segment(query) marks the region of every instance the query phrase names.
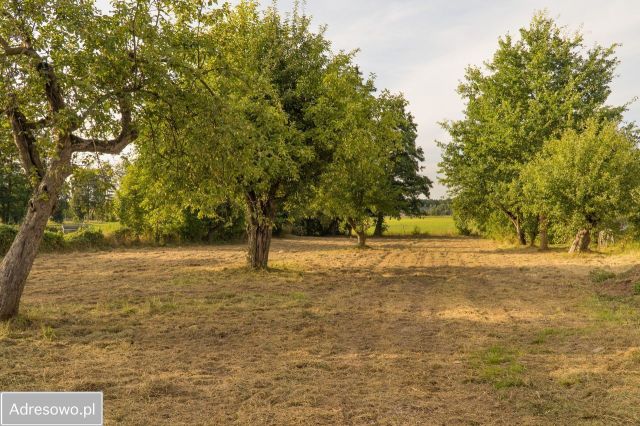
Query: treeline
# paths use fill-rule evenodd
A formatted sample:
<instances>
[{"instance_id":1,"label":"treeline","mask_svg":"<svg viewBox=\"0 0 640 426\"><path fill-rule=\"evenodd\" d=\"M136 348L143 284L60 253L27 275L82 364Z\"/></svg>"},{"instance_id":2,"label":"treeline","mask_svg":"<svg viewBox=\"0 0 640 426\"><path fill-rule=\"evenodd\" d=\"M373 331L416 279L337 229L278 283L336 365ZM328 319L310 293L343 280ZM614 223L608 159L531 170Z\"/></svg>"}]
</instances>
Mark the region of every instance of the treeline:
<instances>
[{"instance_id":1,"label":"treeline","mask_svg":"<svg viewBox=\"0 0 640 426\"><path fill-rule=\"evenodd\" d=\"M272 234L279 221L291 224L306 218L339 218L348 224L364 247L367 229L380 217L419 213L420 200L428 196L431 182L420 174L423 151L416 146L417 129L404 95L376 89L373 76L364 76L355 61L355 53L333 51L323 31L312 31L310 19L296 10L284 17L273 6L262 11L256 1L242 1L236 6L201 0L169 1L112 1L110 13L99 12L92 1L32 0L26 8L19 2L0 2L0 100L6 118L0 126L0 145L10 176L19 163L25 176L20 183L32 190L23 210L19 210L20 200L11 198L5 219L13 223L24 213L19 230L0 266L0 319L16 315L22 290L52 213L66 201L75 218L91 218L104 213L89 205L106 195L118 203L119 217L136 231L162 235L168 227L183 227L195 218L223 228L241 216L246 227L248 264L254 268L266 268ZM76 166L88 154L117 154L135 141L134 161L127 165L118 191L106 186L95 192L82 192L83 181L101 186L101 175ZM65 198L66 185L71 185L70 195Z\"/></svg>"},{"instance_id":2,"label":"treeline","mask_svg":"<svg viewBox=\"0 0 640 426\"><path fill-rule=\"evenodd\" d=\"M611 106L607 104L618 60L615 55L617 45L586 48L581 33L568 33L544 13L535 16L529 27L520 29L518 38L508 35L500 39L498 49L484 67L469 67L458 90L466 105L463 119L442 123L452 140L442 145L443 159L440 165L443 180L453 195L453 209L458 228L464 233L476 232L497 237L511 236L522 245L538 243L544 250L550 242L571 243L570 252L588 250L595 234L600 232L633 235L640 230L637 212L640 206L640 155L638 150L639 134L634 124L623 123L622 117L628 105Z\"/></svg>"}]
</instances>

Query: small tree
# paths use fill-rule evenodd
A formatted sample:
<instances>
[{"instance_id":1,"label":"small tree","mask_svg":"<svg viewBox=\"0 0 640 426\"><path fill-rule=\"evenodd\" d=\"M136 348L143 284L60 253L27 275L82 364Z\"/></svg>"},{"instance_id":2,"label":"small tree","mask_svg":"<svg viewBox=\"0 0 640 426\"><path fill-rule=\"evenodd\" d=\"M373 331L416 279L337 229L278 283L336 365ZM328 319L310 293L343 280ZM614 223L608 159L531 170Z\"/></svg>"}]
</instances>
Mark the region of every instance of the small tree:
<instances>
[{"instance_id":1,"label":"small tree","mask_svg":"<svg viewBox=\"0 0 640 426\"><path fill-rule=\"evenodd\" d=\"M612 122L600 123L592 119L582 133L570 129L559 139L547 143L541 152L522 172L524 191L532 202L531 208L543 213L546 220L570 230L576 236L570 248L570 253L588 250L592 233L600 227L606 227L617 219L630 213L637 209L640 184L640 154L634 140L630 138Z\"/></svg>"},{"instance_id":2,"label":"small tree","mask_svg":"<svg viewBox=\"0 0 640 426\"><path fill-rule=\"evenodd\" d=\"M81 221L88 220L97 220L110 221L113 216L113 198L115 189L117 185L116 178L114 171L109 163L102 163L95 167L79 167L74 170L70 183L70 207L75 217Z\"/></svg>"},{"instance_id":3,"label":"small tree","mask_svg":"<svg viewBox=\"0 0 640 426\"><path fill-rule=\"evenodd\" d=\"M335 151L331 162L315 188L317 205L329 215L344 218L357 235L359 247L365 247L367 232L377 214L394 209L401 196L401 189L394 185L393 177L394 166L393 155L402 149L402 133L397 109L388 108L386 93L379 99L373 95L374 89L373 79L364 81L357 67L352 65L348 57L332 68L325 77L325 93L311 113L315 120L320 137L335 144Z\"/></svg>"},{"instance_id":4,"label":"small tree","mask_svg":"<svg viewBox=\"0 0 640 426\"><path fill-rule=\"evenodd\" d=\"M408 102L402 95L394 95L384 90L379 100L381 106L396 123L396 132L401 133L401 143L397 145L397 149L391 156L392 172L388 177L395 192L398 196L397 200L390 204L389 210L378 212L375 225L374 236L381 236L384 230L384 216L393 216L398 217L402 214L411 215L418 215L422 214L423 201L429 197L432 183L428 177L421 175L423 168L421 164L425 159L423 149L416 144L418 134L413 115L407 110Z\"/></svg>"},{"instance_id":5,"label":"small tree","mask_svg":"<svg viewBox=\"0 0 640 426\"><path fill-rule=\"evenodd\" d=\"M0 133L0 221L6 224L11 224L18 223L23 218L32 189L29 180L21 166L15 147L12 142L10 143L8 138L3 138Z\"/></svg>"}]
</instances>

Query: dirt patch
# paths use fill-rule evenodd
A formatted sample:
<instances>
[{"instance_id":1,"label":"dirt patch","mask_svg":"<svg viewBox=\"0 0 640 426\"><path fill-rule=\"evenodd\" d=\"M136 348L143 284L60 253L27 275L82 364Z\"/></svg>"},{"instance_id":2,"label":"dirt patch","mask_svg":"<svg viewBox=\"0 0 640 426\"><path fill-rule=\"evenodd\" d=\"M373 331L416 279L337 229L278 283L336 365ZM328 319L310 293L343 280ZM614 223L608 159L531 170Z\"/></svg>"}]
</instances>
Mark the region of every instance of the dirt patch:
<instances>
[{"instance_id":1,"label":"dirt patch","mask_svg":"<svg viewBox=\"0 0 640 426\"><path fill-rule=\"evenodd\" d=\"M371 250L356 250L349 240L299 238L274 241L271 272L256 273L245 270L242 245L161 249L133 249L85 254L51 254L39 256L26 288L21 318L0 328L0 390L104 390L106 424L501 424L640 423L640 306L636 297L617 298L598 296L588 274L599 267L619 274L633 267L637 256L592 254L576 256L516 249L476 239L370 239Z\"/></svg>"}]
</instances>

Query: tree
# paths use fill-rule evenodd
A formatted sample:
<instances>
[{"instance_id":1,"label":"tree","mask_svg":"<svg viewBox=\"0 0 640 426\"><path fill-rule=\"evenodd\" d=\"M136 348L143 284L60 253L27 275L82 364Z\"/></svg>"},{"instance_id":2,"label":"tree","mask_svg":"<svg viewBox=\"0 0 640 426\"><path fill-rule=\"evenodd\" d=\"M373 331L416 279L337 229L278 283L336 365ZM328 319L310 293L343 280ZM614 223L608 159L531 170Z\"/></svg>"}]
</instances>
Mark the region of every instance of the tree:
<instances>
[{"instance_id":1,"label":"tree","mask_svg":"<svg viewBox=\"0 0 640 426\"><path fill-rule=\"evenodd\" d=\"M153 42L155 32L147 3L119 1L112 2L112 14L104 15L97 11L92 1L53 0L33 0L28 2L9 1L0 4L0 102L13 136L23 168L34 186L25 216L17 236L0 265L0 319L11 318L17 314L23 288L41 242L46 225L65 180L71 172L72 157L76 152L118 153L138 136L134 122L139 91L151 75L143 71L156 61L146 54Z\"/></svg>"},{"instance_id":2,"label":"tree","mask_svg":"<svg viewBox=\"0 0 640 426\"><path fill-rule=\"evenodd\" d=\"M503 216L504 221L511 224L520 243L525 245L527 229L535 237L539 216L536 212L525 213L527 201L518 182L522 167L538 153L547 141L560 137L568 129L581 130L589 118L598 116L618 120L626 107L609 107L605 105L610 92L610 86L618 62L614 55L616 46L605 47L597 46L586 51L581 33L569 35L544 13L537 13L528 28L520 29L520 40L515 40L509 35L500 39L498 48L490 62L485 63L486 70L470 66L458 91L466 103L464 119L442 123L452 139L448 144L441 144L444 156L439 168L444 177L441 181L447 185L455 198L454 207L464 209L457 216L472 219L482 231L491 223L501 223L496 214Z\"/></svg>"},{"instance_id":3,"label":"tree","mask_svg":"<svg viewBox=\"0 0 640 426\"><path fill-rule=\"evenodd\" d=\"M377 213L374 235L381 236L384 229L384 216L391 216L398 217L402 214L409 215L422 215L423 198L428 199L432 183L427 177L420 174L423 169L421 164L425 159L423 149L415 144L418 136L417 126L411 113L407 111L408 101L401 95L394 95L384 90L379 100L383 109L390 114L395 114L394 120L397 124L396 131L401 133L401 139L402 143L398 145L397 151L392 154L391 159L393 166L392 172L389 176L394 192L399 195L395 203L391 204L389 211L381 211Z\"/></svg>"},{"instance_id":4,"label":"tree","mask_svg":"<svg viewBox=\"0 0 640 426\"><path fill-rule=\"evenodd\" d=\"M105 162L95 166L77 167L74 171L70 183L70 198L69 202L71 210L76 218L81 221L88 220L97 220L110 221L113 216L113 197L117 185L115 173L113 169L109 163Z\"/></svg>"},{"instance_id":5,"label":"tree","mask_svg":"<svg viewBox=\"0 0 640 426\"><path fill-rule=\"evenodd\" d=\"M393 156L402 150L404 136L400 124L404 114L397 114L398 109L388 108L389 95L385 92L379 99L374 96L374 83L372 79L364 81L357 67L346 57L330 69L325 78L325 94L311 111L316 124L319 138L335 143L335 151L331 162L315 187L316 203L326 214L343 218L358 235L358 247L365 247L367 230L372 225L374 217L397 206L397 201L402 198L402 188L394 185L394 180L390 178L394 171Z\"/></svg>"},{"instance_id":6,"label":"tree","mask_svg":"<svg viewBox=\"0 0 640 426\"><path fill-rule=\"evenodd\" d=\"M524 191L526 195L532 202L533 209L544 214L546 220L571 230L576 236L570 249L570 253L588 250L592 233L600 227L610 228L614 221L637 210L640 193L640 153L636 145L636 141L620 130L615 122L600 123L590 119L585 130L580 132L570 129L559 139L548 142L534 160L523 169Z\"/></svg>"},{"instance_id":7,"label":"tree","mask_svg":"<svg viewBox=\"0 0 640 426\"><path fill-rule=\"evenodd\" d=\"M161 93L156 101L146 106L155 113L156 121L148 121L139 144L142 163L163 186L179 205L213 216L220 205L228 202L244 208L248 240L247 260L250 268L266 269L276 213L294 209L306 196L306 187L317 178L330 153L330 146L319 143L313 134L314 123L307 118L307 111L319 96L322 75L330 60L329 45L322 34L310 31L310 19L296 13L285 19L272 7L261 13L256 2L242 1L239 5L211 11L203 9L197 13L180 16L173 30L174 51L181 52L173 58L170 64L175 79L167 91L173 91L172 102L163 101Z\"/></svg>"}]
</instances>

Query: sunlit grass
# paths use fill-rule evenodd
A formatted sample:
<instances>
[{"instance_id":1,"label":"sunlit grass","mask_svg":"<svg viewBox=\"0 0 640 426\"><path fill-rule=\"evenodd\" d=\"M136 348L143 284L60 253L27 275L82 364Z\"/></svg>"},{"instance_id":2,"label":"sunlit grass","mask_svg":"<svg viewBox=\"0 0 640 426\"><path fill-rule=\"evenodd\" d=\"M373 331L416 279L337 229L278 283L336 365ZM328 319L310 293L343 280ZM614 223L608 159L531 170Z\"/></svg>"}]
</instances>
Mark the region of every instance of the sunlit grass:
<instances>
[{"instance_id":1,"label":"sunlit grass","mask_svg":"<svg viewBox=\"0 0 640 426\"><path fill-rule=\"evenodd\" d=\"M422 235L437 236L447 236L458 235L452 216L428 216L426 217L414 218L408 217L399 219L387 218L384 223L388 227L384 235L393 236ZM373 234L374 228L369 229L369 234Z\"/></svg>"}]
</instances>

